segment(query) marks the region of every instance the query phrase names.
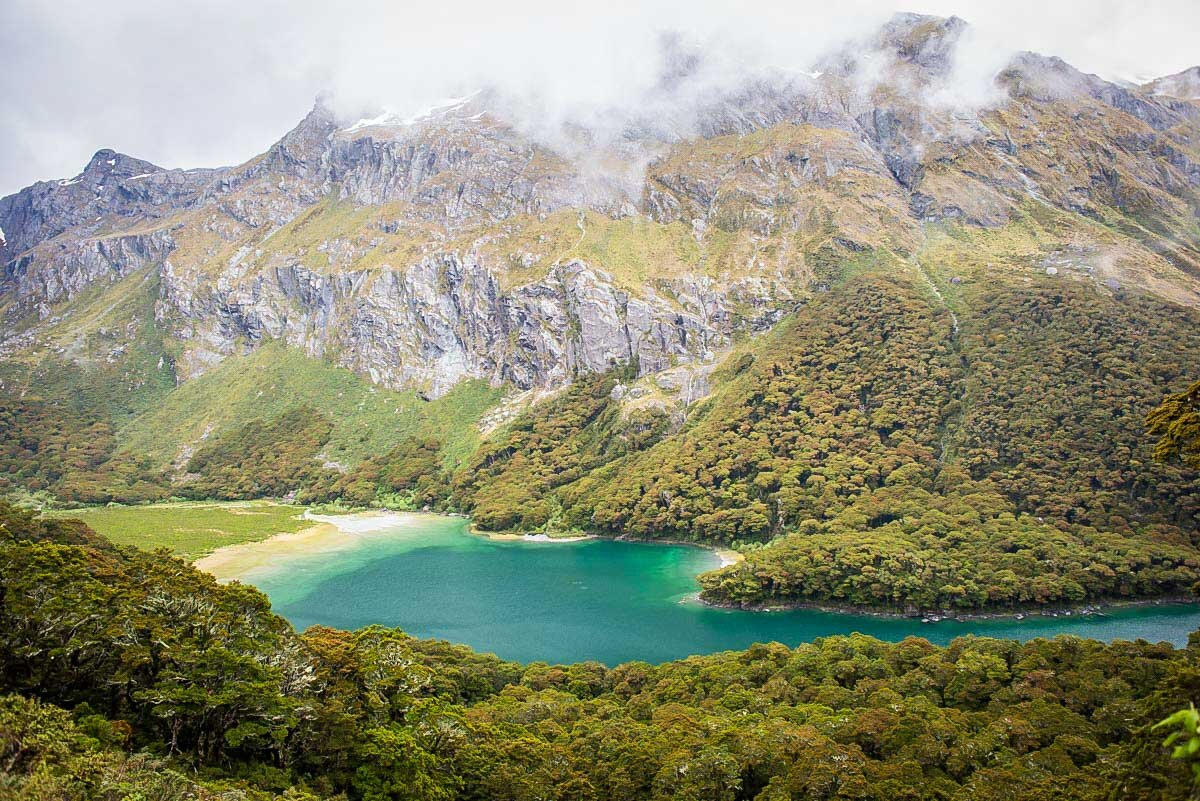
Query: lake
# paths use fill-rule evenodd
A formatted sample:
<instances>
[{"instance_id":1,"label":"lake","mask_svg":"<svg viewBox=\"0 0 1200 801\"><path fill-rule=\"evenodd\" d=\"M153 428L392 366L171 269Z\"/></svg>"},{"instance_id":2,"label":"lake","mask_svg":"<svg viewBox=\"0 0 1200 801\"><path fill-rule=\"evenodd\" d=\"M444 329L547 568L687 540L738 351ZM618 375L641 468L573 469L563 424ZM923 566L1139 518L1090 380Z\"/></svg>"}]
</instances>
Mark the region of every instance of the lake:
<instances>
[{"instance_id":1,"label":"lake","mask_svg":"<svg viewBox=\"0 0 1200 801\"><path fill-rule=\"evenodd\" d=\"M378 526L337 536L336 546L311 553L297 548L273 555L239 576L265 591L277 611L301 630L315 623L349 630L376 623L401 628L417 637L446 639L512 660L562 662L597 660L610 666L635 659L655 663L697 654L744 648L756 642L778 641L791 646L823 636L859 632L891 641L915 634L942 645L964 634L1023 639L1062 633L1107 640L1142 638L1184 645L1189 632L1200 628L1200 605L1169 604L1109 609L1101 616L1028 614L1027 618L923 623L919 620L801 610L758 612L710 608L695 601L695 575L718 566L718 557L709 550L685 546L590 540L564 543L490 539L468 533L464 519L424 515L396 517L402 524Z\"/></svg>"}]
</instances>

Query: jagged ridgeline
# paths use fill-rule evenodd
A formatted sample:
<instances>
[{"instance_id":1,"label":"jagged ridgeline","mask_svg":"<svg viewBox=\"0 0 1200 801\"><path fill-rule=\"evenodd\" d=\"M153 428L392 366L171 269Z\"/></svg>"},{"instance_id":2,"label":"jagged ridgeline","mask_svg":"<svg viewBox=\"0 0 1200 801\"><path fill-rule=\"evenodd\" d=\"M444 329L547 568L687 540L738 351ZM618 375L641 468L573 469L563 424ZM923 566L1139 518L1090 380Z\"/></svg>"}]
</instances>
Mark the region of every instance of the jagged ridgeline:
<instances>
[{"instance_id":1,"label":"jagged ridgeline","mask_svg":"<svg viewBox=\"0 0 1200 801\"><path fill-rule=\"evenodd\" d=\"M485 529L594 533L736 545L748 559L702 578L705 598L726 604L833 603L890 608L987 608L1182 594L1200 578L1200 484L1195 469L1153 461L1144 415L1200 376L1200 97L1195 70L1139 87L1109 83L1050 58L1024 53L1002 70L986 103L946 105L962 22L901 14L868 42L829 57L816 74L764 74L721 92L697 93L685 58L660 89L702 99L684 115L632 114L615 140L576 128L551 142L523 128L498 92L485 91L414 117L342 121L321 103L269 151L238 167L174 171L104 150L76 178L43 182L1 200L0 484L7 494L63 503L262 497L466 511Z\"/></svg>"}]
</instances>

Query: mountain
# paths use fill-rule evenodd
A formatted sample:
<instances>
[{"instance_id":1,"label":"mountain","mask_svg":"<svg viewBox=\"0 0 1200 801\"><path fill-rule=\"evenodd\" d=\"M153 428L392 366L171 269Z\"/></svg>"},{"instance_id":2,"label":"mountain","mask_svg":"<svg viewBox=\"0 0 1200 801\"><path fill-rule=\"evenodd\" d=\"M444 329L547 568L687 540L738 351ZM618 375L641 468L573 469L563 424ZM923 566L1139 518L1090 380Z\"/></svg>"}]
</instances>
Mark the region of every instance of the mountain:
<instances>
[{"instance_id":1,"label":"mountain","mask_svg":"<svg viewBox=\"0 0 1200 801\"><path fill-rule=\"evenodd\" d=\"M298 494L302 499L428 505L470 511L482 526L725 542L749 552L747 561L704 579L706 597L722 603L826 602L898 608L994 607L1176 594L1200 578L1200 488L1187 467L1154 463L1143 415L1200 373L1200 119L1195 69L1140 86L1115 85L1042 54L1020 53L985 87L966 84L965 22L903 13L870 37L828 55L809 74L764 70L717 80L705 53L664 40L662 79L636 103L596 123L539 124L518 101L493 88L411 115L342 120L323 101L266 152L234 168L175 171L102 149L75 179L41 182L1 200L0 465L5 489L77 502Z\"/></svg>"},{"instance_id":2,"label":"mountain","mask_svg":"<svg viewBox=\"0 0 1200 801\"><path fill-rule=\"evenodd\" d=\"M1173 75L1161 77L1145 85L1143 89L1148 91L1155 95L1162 96L1184 101L1195 101L1200 99L1200 67L1192 67Z\"/></svg>"}]
</instances>

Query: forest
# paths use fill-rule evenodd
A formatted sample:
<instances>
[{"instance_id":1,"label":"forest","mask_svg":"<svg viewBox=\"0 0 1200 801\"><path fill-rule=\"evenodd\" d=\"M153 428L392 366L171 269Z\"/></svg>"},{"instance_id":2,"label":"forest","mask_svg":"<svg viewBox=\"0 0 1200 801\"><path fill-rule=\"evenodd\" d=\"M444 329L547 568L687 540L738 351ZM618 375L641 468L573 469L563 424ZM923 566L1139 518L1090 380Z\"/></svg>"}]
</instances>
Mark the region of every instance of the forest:
<instances>
[{"instance_id":1,"label":"forest","mask_svg":"<svg viewBox=\"0 0 1200 801\"><path fill-rule=\"evenodd\" d=\"M696 801L803 799L1185 799L1192 782L1190 767L1162 743L1169 732L1153 727L1200 693L1200 637L1193 635L1187 649L1143 642L1103 643L1068 636L1020 643L965 636L942 649L916 637L892 644L859 635L823 638L791 649L775 643L664 664L518 664L376 626L353 632L316 627L297 634L255 588L223 584L169 555L113 546L77 521L48 520L0 503L0 796L24 799L214 799L487 800L690 799Z\"/></svg>"},{"instance_id":2,"label":"forest","mask_svg":"<svg viewBox=\"0 0 1200 801\"><path fill-rule=\"evenodd\" d=\"M823 603L904 610L1006 608L1186 593L1200 577L1196 521L1200 498L1194 465L1154 460L1144 417L1200 355L1195 317L1179 310L1170 315L1141 298L1107 298L1066 283L1050 294L1040 289L984 288L971 301L976 310L953 337L949 315L904 281L872 275L849 280L732 365L724 384L675 436L635 440L625 453L608 452L596 443L632 441L614 424L608 381L581 382L483 446L456 479L456 501L487 529L564 527L613 535L728 544L746 551L747 561L701 577L706 600L727 604Z\"/></svg>"},{"instance_id":3,"label":"forest","mask_svg":"<svg viewBox=\"0 0 1200 801\"><path fill-rule=\"evenodd\" d=\"M957 286L952 309L903 271L868 269L831 276L830 290L812 295L802 312L733 352L707 377L713 391L683 412L661 404L628 405L621 399L639 379L637 364L576 378L566 388L516 415L469 449L452 452L439 431L418 429L352 464L328 458L335 417L303 399L210 436L177 461L177 475L151 468L137 453L117 447L113 425L88 407L84 393L0 395L0 484L70 503L138 502L175 497L202 499L293 498L301 503L464 512L483 530L594 534L724 545L745 552L747 560L701 578L705 599L727 605L823 604L899 611L1004 609L1186 594L1200 578L1200 472L1194 451L1169 450L1195 423L1194 416L1152 437L1145 416L1164 400L1193 409L1182 392L1200 371L1200 321L1195 312L1138 294L1108 293L1075 281L1027 285L999 274Z\"/></svg>"}]
</instances>

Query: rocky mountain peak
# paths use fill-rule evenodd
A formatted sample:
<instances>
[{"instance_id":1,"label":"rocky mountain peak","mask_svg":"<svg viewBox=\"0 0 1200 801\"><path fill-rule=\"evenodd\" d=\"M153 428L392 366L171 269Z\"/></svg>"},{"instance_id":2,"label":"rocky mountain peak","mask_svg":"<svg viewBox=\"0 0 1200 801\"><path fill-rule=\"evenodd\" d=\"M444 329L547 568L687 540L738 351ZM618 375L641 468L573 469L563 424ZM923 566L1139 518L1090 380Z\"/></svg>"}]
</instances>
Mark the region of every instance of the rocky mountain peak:
<instances>
[{"instance_id":1,"label":"rocky mountain peak","mask_svg":"<svg viewBox=\"0 0 1200 801\"><path fill-rule=\"evenodd\" d=\"M153 206L176 204L189 187L184 185L184 191L177 191L176 183L188 184L184 178L169 182L167 186L156 185L154 177L165 175L164 170L150 162L132 157L107 148L96 152L81 172L72 178L40 182L0 200L0 229L4 229L4 243L0 245L0 263L5 263L18 254L69 229L79 227L81 232L96 227L107 214L133 218L152 211Z\"/></svg>"},{"instance_id":2,"label":"rocky mountain peak","mask_svg":"<svg viewBox=\"0 0 1200 801\"><path fill-rule=\"evenodd\" d=\"M328 150L330 137L338 128L338 120L323 97L318 97L307 115L269 150L264 161L264 166L269 170L275 170L307 179L321 180L325 172L324 160Z\"/></svg>"},{"instance_id":3,"label":"rocky mountain peak","mask_svg":"<svg viewBox=\"0 0 1200 801\"><path fill-rule=\"evenodd\" d=\"M953 69L954 51L962 35L969 27L965 21L957 17L942 17L905 12L895 15L871 37L847 42L843 47L821 59L817 66L819 72L847 77L868 75L874 81L880 72L894 72L898 66L908 71L910 81L926 83L948 76Z\"/></svg>"},{"instance_id":4,"label":"rocky mountain peak","mask_svg":"<svg viewBox=\"0 0 1200 801\"><path fill-rule=\"evenodd\" d=\"M100 171L104 169L104 166L112 166L116 164L116 159L120 154L113 150L107 148L96 151L85 168L85 172L92 171Z\"/></svg>"},{"instance_id":5,"label":"rocky mountain peak","mask_svg":"<svg viewBox=\"0 0 1200 801\"><path fill-rule=\"evenodd\" d=\"M1200 66L1194 66L1177 73L1156 79L1148 84L1144 88L1153 94L1188 101L1200 101Z\"/></svg>"},{"instance_id":6,"label":"rocky mountain peak","mask_svg":"<svg viewBox=\"0 0 1200 801\"><path fill-rule=\"evenodd\" d=\"M1001 75L1001 80L1007 83L1014 94L1025 96L1044 102L1051 102L1081 94L1089 94L1089 77L1058 57L1044 55L1030 51L1022 51L1015 56Z\"/></svg>"},{"instance_id":7,"label":"rocky mountain peak","mask_svg":"<svg viewBox=\"0 0 1200 801\"><path fill-rule=\"evenodd\" d=\"M662 39L659 81L606 122L542 119L499 88L398 113L382 108L350 125L322 99L266 152L238 167L208 171L163 170L110 149L99 150L76 179L42 182L0 201L2 291L22 299L10 315L49 315L84 289L145 269L158 271L157 316L185 344L178 375L192 377L249 344L279 338L393 387L419 386L437 393L465 375L530 387L561 383L578 370L599 370L635 356L644 371L699 357L745 330L761 330L794 305L814 265L880 247L907 255L921 245L929 221L991 231L1006 225L1032 203L1099 220L1128 217L1176 233L1168 259L1188 270L1200 269L1193 233L1200 160L1194 137L1200 108L1190 100L1200 69L1162 78L1152 87L1117 86L1051 57L1022 53L1000 78L1009 95L973 116L933 104L931 91L946 83L967 24L959 19L902 13L868 39L847 45L813 72L751 71L708 82L722 62L669 34ZM1165 239L1094 244L1127 286L1154 270L1153 290L1190 304L1200 295L1157 254Z\"/></svg>"},{"instance_id":8,"label":"rocky mountain peak","mask_svg":"<svg viewBox=\"0 0 1200 801\"><path fill-rule=\"evenodd\" d=\"M160 172L161 168L150 162L129 156L110 149L101 149L94 154L80 176L85 182L102 183L106 180L118 180Z\"/></svg>"},{"instance_id":9,"label":"rocky mountain peak","mask_svg":"<svg viewBox=\"0 0 1200 801\"><path fill-rule=\"evenodd\" d=\"M1095 75L1082 72L1060 58L1031 52L1022 52L1015 57L1000 78L1015 96L1027 97L1042 103L1047 103L1089 97L1137 118L1156 130L1165 130L1180 122L1182 113L1187 113L1184 104L1154 103L1138 89L1134 90L1105 80Z\"/></svg>"},{"instance_id":10,"label":"rocky mountain peak","mask_svg":"<svg viewBox=\"0 0 1200 801\"><path fill-rule=\"evenodd\" d=\"M944 75L950 71L953 52L962 34L969 27L965 21L955 16L946 18L905 12L897 14L884 26L877 39L880 48L894 53L899 60L913 64L935 75Z\"/></svg>"},{"instance_id":11,"label":"rocky mountain peak","mask_svg":"<svg viewBox=\"0 0 1200 801\"><path fill-rule=\"evenodd\" d=\"M296 140L302 138L314 136L326 136L337 128L338 122L337 117L328 105L327 99L323 94L315 98L313 106L297 125L294 129L284 136L282 141Z\"/></svg>"}]
</instances>

